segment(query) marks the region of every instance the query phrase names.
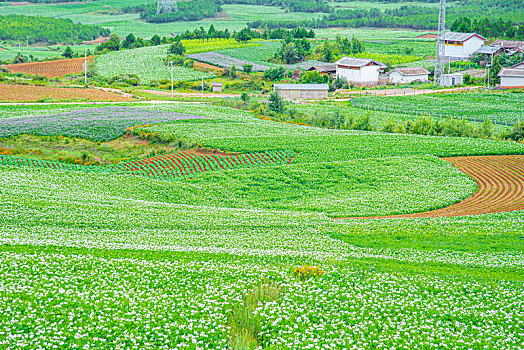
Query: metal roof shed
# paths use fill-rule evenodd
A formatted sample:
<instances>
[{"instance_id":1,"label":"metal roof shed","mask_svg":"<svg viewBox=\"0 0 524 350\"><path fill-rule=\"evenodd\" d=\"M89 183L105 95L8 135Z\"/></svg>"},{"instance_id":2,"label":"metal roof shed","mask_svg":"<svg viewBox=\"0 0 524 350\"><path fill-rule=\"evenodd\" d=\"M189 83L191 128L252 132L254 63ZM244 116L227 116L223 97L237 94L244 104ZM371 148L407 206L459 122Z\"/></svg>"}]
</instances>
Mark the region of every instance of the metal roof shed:
<instances>
[{"instance_id":1,"label":"metal roof shed","mask_svg":"<svg viewBox=\"0 0 524 350\"><path fill-rule=\"evenodd\" d=\"M285 99L320 99L328 97L329 88L329 84L274 84L274 90L278 92L281 97Z\"/></svg>"}]
</instances>

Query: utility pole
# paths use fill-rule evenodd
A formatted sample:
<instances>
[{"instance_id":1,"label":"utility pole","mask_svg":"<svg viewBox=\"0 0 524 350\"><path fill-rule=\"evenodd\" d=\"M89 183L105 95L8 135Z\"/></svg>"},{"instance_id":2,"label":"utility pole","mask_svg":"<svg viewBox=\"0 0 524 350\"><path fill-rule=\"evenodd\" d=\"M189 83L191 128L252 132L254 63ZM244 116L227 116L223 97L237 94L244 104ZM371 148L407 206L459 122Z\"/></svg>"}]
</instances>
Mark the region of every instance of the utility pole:
<instances>
[{"instance_id":1,"label":"utility pole","mask_svg":"<svg viewBox=\"0 0 524 350\"><path fill-rule=\"evenodd\" d=\"M445 54L445 45L446 23L446 0L440 0L439 20L438 25L437 41L436 54L435 58L436 58L434 74L434 84L436 85L442 83L443 76L445 72L445 64L444 60Z\"/></svg>"},{"instance_id":2,"label":"utility pole","mask_svg":"<svg viewBox=\"0 0 524 350\"><path fill-rule=\"evenodd\" d=\"M85 49L85 55L84 68L84 72L85 84L87 87L87 49Z\"/></svg>"},{"instance_id":3,"label":"utility pole","mask_svg":"<svg viewBox=\"0 0 524 350\"><path fill-rule=\"evenodd\" d=\"M488 90L490 90L490 69L491 65L488 64L487 67L487 73L488 71L487 76L488 86Z\"/></svg>"},{"instance_id":4,"label":"utility pole","mask_svg":"<svg viewBox=\"0 0 524 350\"><path fill-rule=\"evenodd\" d=\"M174 96L174 68L173 61L170 61L171 73L171 97L173 100Z\"/></svg>"},{"instance_id":5,"label":"utility pole","mask_svg":"<svg viewBox=\"0 0 524 350\"><path fill-rule=\"evenodd\" d=\"M204 79L202 76L202 85L201 89L202 93L201 98L201 103L203 102L204 94Z\"/></svg>"}]
</instances>

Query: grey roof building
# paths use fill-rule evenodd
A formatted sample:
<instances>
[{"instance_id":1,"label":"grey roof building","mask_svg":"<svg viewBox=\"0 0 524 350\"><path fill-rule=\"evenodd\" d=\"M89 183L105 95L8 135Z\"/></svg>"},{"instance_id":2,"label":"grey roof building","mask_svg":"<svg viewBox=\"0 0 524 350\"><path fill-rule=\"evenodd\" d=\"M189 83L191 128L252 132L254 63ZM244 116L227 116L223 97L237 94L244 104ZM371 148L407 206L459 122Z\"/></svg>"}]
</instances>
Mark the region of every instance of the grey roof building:
<instances>
[{"instance_id":1,"label":"grey roof building","mask_svg":"<svg viewBox=\"0 0 524 350\"><path fill-rule=\"evenodd\" d=\"M320 99L328 97L329 88L329 84L274 84L274 90L278 92L281 97L285 99Z\"/></svg>"}]
</instances>

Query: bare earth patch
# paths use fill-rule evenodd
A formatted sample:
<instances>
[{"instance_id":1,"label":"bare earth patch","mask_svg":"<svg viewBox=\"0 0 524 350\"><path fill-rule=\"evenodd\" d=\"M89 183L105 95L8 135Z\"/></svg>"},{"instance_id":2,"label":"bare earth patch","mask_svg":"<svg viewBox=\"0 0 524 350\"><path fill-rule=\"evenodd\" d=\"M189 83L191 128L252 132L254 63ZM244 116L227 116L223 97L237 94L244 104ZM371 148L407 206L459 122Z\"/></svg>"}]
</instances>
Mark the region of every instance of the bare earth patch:
<instances>
[{"instance_id":1,"label":"bare earth patch","mask_svg":"<svg viewBox=\"0 0 524 350\"><path fill-rule=\"evenodd\" d=\"M0 101L11 102L34 102L44 100L66 101L75 100L98 101L115 101L119 102L124 101L130 101L133 99L118 94L90 88L63 88L43 86L15 85L0 85Z\"/></svg>"},{"instance_id":2,"label":"bare earth patch","mask_svg":"<svg viewBox=\"0 0 524 350\"><path fill-rule=\"evenodd\" d=\"M36 74L41 76L50 77L61 77L72 74L81 74L84 70L85 58L77 58L75 59L67 59L44 62L35 62L6 65L2 66L6 68L12 73ZM87 57L88 63L93 60L93 57Z\"/></svg>"}]
</instances>

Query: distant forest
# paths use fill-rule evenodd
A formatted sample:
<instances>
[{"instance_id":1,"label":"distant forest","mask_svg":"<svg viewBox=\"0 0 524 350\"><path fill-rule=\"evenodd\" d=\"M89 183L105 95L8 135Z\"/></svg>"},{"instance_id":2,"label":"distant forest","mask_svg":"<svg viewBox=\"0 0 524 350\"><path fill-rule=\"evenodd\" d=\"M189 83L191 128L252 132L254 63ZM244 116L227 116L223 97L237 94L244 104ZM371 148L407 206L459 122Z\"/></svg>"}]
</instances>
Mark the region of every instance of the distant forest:
<instances>
[{"instance_id":1,"label":"distant forest","mask_svg":"<svg viewBox=\"0 0 524 350\"><path fill-rule=\"evenodd\" d=\"M405 5L395 9L381 10L377 8L363 9L338 9L318 19L299 21L256 21L248 24L253 28L260 28L264 27L273 28L293 28L299 26L309 28L329 28L344 27L351 28L368 27L391 28L426 29L436 29L438 18L438 8L421 6ZM479 14L484 18L490 18L497 23L485 28L484 33L489 36L502 36L510 38L518 37L516 26L524 21L524 0L463 0L459 6L456 2L448 7L448 24L465 17L479 19ZM500 21L504 21L505 30L494 29ZM507 29L508 24L516 29ZM434 0L427 0L424 2L433 2Z\"/></svg>"},{"instance_id":2,"label":"distant forest","mask_svg":"<svg viewBox=\"0 0 524 350\"><path fill-rule=\"evenodd\" d=\"M73 2L85 2L86 0L24 0L24 2L37 3L54 3ZM3 0L1 1L8 2L21 2L18 0ZM92 0L87 0L89 1L94 1Z\"/></svg>"},{"instance_id":3,"label":"distant forest","mask_svg":"<svg viewBox=\"0 0 524 350\"><path fill-rule=\"evenodd\" d=\"M25 42L29 38L29 44L40 43L55 44L60 43L69 44L81 41L93 40L101 36L109 36L110 30L99 27L100 26L77 24L68 19L59 19L47 17L18 15L10 15L6 16L0 16L0 40L16 42Z\"/></svg>"},{"instance_id":4,"label":"distant forest","mask_svg":"<svg viewBox=\"0 0 524 350\"><path fill-rule=\"evenodd\" d=\"M331 12L331 7L323 0L222 0L224 4L243 4L256 5L277 6L290 11L291 12L299 12L322 13L327 13Z\"/></svg>"}]
</instances>

